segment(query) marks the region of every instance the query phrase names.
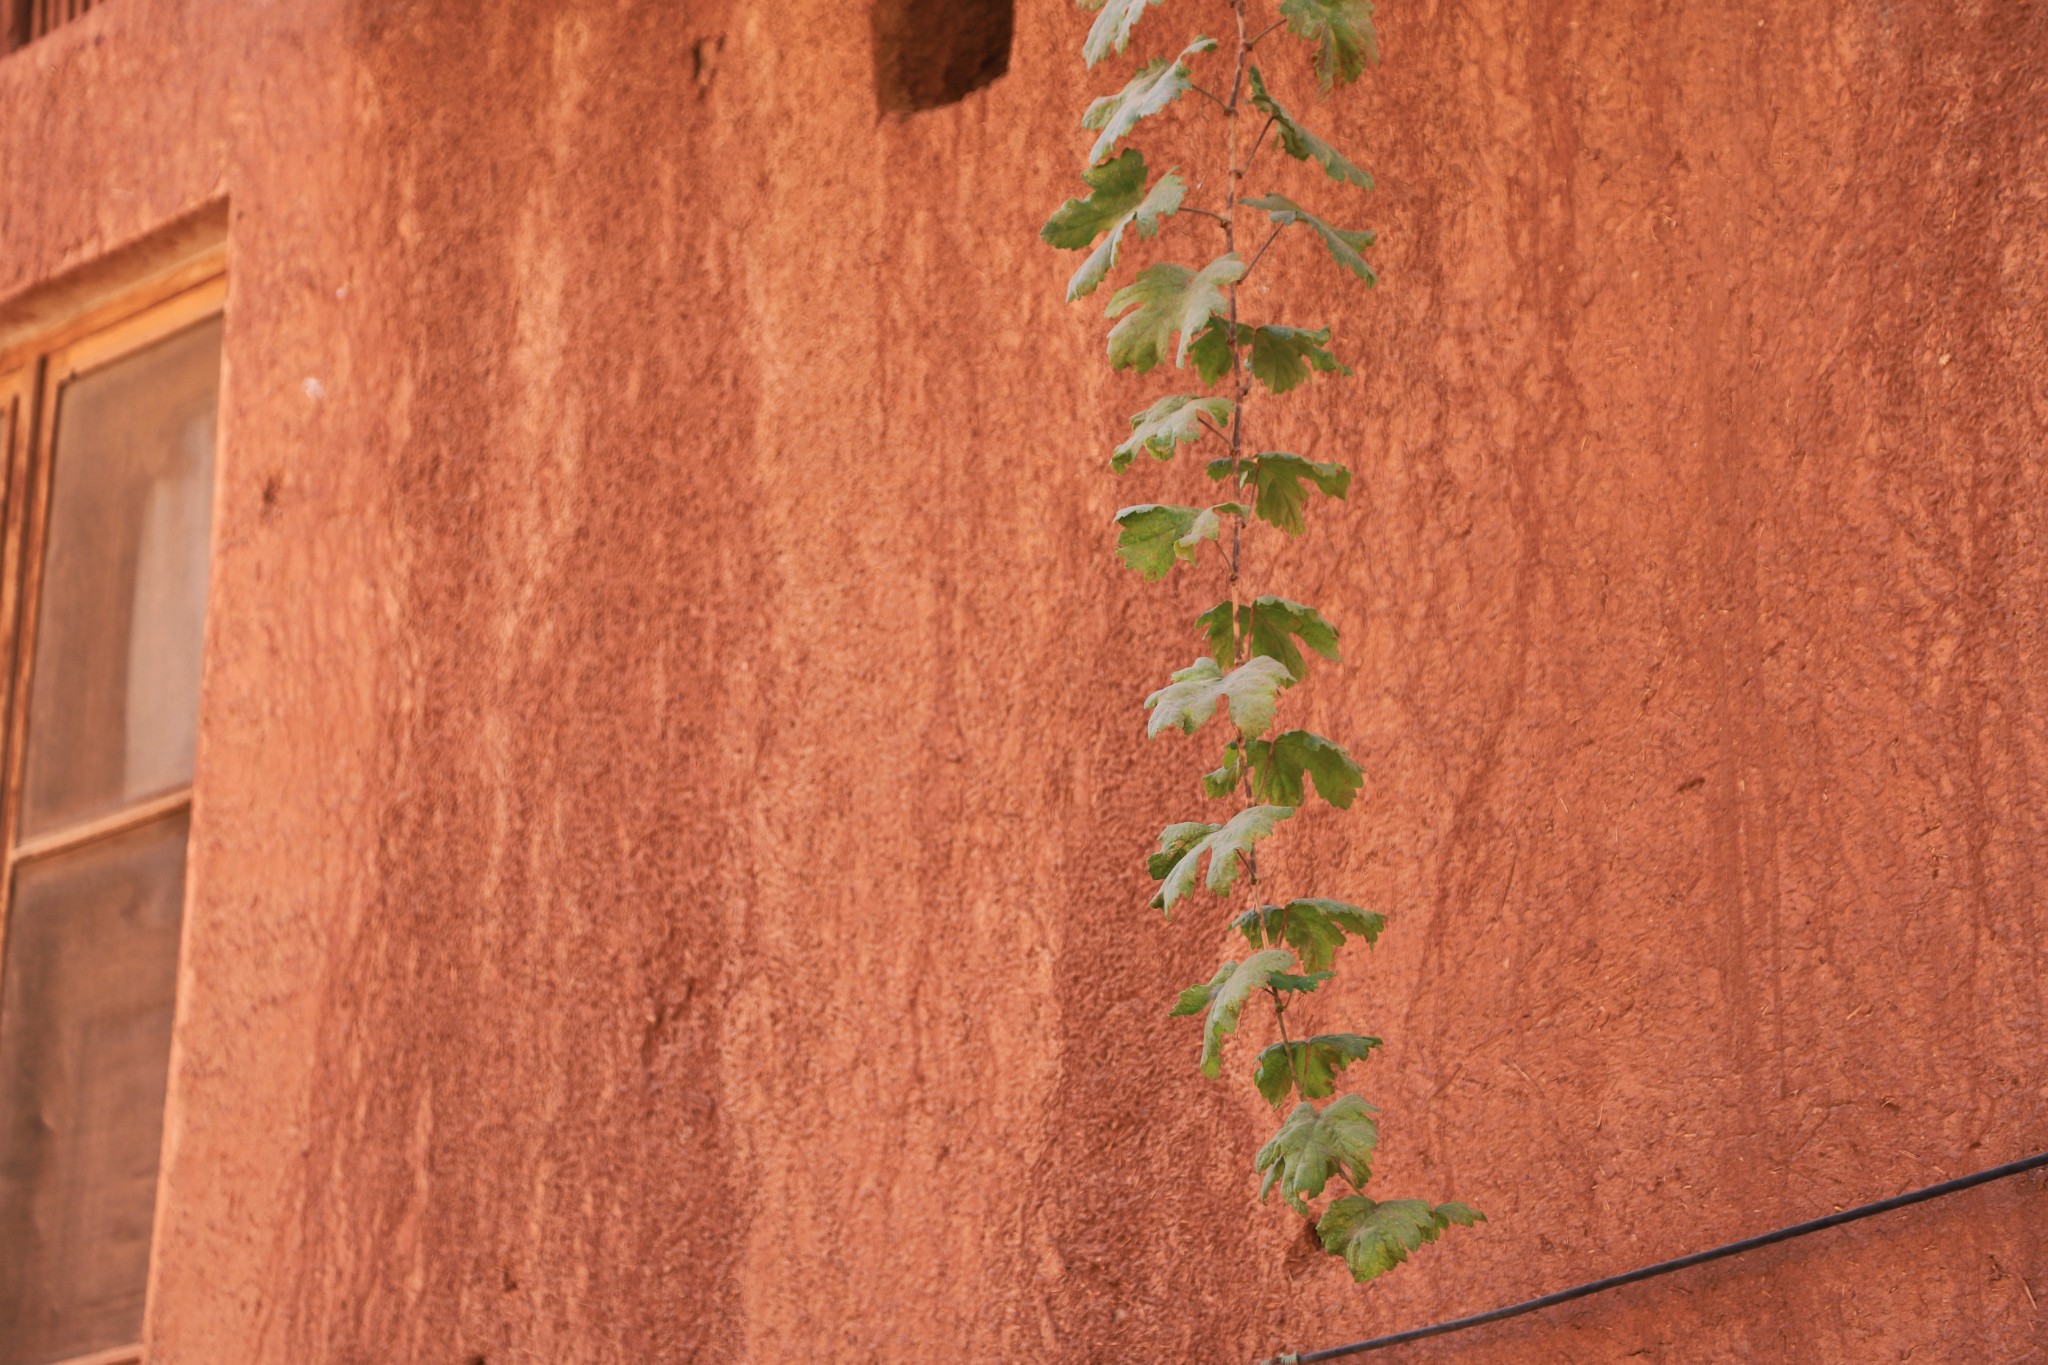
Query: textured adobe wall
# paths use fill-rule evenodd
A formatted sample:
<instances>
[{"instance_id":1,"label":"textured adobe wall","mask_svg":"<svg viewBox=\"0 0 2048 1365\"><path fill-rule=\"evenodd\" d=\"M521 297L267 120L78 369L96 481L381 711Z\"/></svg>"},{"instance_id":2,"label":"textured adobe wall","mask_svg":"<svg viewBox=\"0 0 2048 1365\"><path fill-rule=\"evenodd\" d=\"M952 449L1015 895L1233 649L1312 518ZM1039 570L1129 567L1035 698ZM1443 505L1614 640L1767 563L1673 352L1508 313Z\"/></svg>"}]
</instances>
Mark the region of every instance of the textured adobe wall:
<instances>
[{"instance_id":1,"label":"textured adobe wall","mask_svg":"<svg viewBox=\"0 0 2048 1365\"><path fill-rule=\"evenodd\" d=\"M1194 472L1099 473L1105 432L1163 385L1095 378L1100 323L1057 302L1066 269L1033 235L1072 182L1080 18L1056 0L1022 0L1009 76L953 109L877 119L865 5L121 0L0 66L0 301L227 195L233 270L198 823L152 1332L157 1365L996 1359L1234 1361L1486 1307L2041 1148L2048 673L2043 296L2048 13L2017 4L1386 4L1387 66L1334 122L1376 171L1386 284L1331 317L1368 380L1273 411L1273 443L1355 463L1358 495L1270 580L1340 620L1351 666L1322 672L1303 709L1368 763L1362 816L1302 819L1276 847L1286 877L1384 906L1395 924L1341 1004L1391 1043L1366 1076L1388 1119L1381 1186L1475 1201L1495 1220L1362 1293L1251 1200L1257 1101L1192 1076L1192 1037L1162 1006L1219 948L1213 913L1162 926L1144 906L1137 854L1194 797L1185 752L1143 748L1135 706L1208 589L1141 590L1111 562L1106 516ZM2043 1185L2023 1180L1412 1353L1416 1360L2020 1360L2037 1350L2048 1271ZM1313 253L1289 247L1283 277L1320 287ZM1276 163L1275 189L1330 196Z\"/></svg>"}]
</instances>

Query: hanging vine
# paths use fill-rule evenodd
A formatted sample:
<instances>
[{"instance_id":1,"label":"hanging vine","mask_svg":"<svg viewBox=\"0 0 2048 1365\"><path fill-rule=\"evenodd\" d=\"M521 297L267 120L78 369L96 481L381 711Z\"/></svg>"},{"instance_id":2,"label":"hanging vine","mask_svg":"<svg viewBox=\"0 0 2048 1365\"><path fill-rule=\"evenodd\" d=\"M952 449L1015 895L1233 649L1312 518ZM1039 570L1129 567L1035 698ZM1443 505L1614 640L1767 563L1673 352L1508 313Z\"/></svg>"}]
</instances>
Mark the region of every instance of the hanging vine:
<instances>
[{"instance_id":1,"label":"hanging vine","mask_svg":"<svg viewBox=\"0 0 2048 1365\"><path fill-rule=\"evenodd\" d=\"M1207 650L1146 699L1149 735L1201 733L1220 709L1229 719L1219 765L1201 779L1207 797L1236 807L1221 819L1168 825L1147 868L1160 887L1151 904L1167 913L1200 891L1247 902L1228 921L1251 951L1180 994L1172 1014L1202 1016L1200 1069L1214 1080L1245 1005L1262 995L1273 1009L1279 1040L1256 1055L1251 1081L1275 1110L1297 1099L1254 1160L1264 1199L1276 1189L1361 1282L1388 1271L1454 1224L1468 1227L1483 1216L1461 1203L1373 1199L1364 1193L1378 1141L1376 1110L1355 1092L1331 1099L1348 1068L1366 1061L1381 1039L1350 1032L1296 1033L1289 1020L1332 975L1341 948L1377 940L1384 917L1344 901L1307 896L1269 904L1256 849L1314 793L1330 807L1349 809L1364 777L1342 745L1302 729L1274 730L1282 694L1306 678L1308 653L1338 661L1338 631L1315 607L1249 589L1248 551L1255 522L1286 536L1301 535L1314 497L1345 498L1353 475L1342 465L1259 448L1248 437L1247 410L1257 391L1279 398L1318 375L1349 376L1329 348L1331 332L1240 314L1240 291L1287 228L1301 228L1318 240L1338 269L1371 287L1373 232L1340 228L1279 193L1245 197L1245 180L1267 146L1319 167L1340 190L1370 190L1371 177L1283 105L1251 58L1270 38L1305 43L1321 93L1355 82L1378 56L1369 0L1281 0L1276 16L1253 18L1254 0L1226 0L1235 35L1224 43L1198 35L1175 56L1145 63L1119 92L1092 101L1081 122L1095 136L1081 177L1089 193L1065 203L1041 230L1048 245L1087 253L1066 288L1071 303L1106 283L1130 232L1151 239L1175 216L1222 235L1222 252L1198 268L1166 261L1148 265L1109 298L1108 358L1114 371L1150 372L1169 359L1212 392L1169 394L1135 415L1108 462L1120 476L1142 456L1172 462L1185 446L1215 452L1204 472L1232 499L1207 505L1141 504L1117 512L1119 556L1149 581L1213 557L1228 595L1194 621ZM1154 177L1141 150L1118 144L1189 95L1220 125L1223 161L1221 202L1196 205L1176 167ZM1082 49L1089 67L1125 50L1138 23L1158 0L1078 0L1097 14ZM1313 1205L1340 1181L1318 1216Z\"/></svg>"}]
</instances>

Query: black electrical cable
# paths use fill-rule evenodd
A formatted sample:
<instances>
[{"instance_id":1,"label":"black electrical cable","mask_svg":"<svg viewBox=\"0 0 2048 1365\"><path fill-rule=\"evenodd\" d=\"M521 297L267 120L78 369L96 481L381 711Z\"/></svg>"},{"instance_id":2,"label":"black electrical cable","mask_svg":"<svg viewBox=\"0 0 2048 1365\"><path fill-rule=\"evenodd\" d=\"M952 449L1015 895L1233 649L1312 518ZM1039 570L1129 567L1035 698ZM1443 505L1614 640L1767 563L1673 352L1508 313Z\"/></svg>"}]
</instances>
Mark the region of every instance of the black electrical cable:
<instances>
[{"instance_id":1,"label":"black electrical cable","mask_svg":"<svg viewBox=\"0 0 2048 1365\"><path fill-rule=\"evenodd\" d=\"M1262 1365L1301 1365L1369 1352L1484 1325L1759 1248L2048 1166L2048 1151L2027 1158L1721 1246L1633 1270L1490 1311L1385 1336L1304 1353L1280 1355Z\"/></svg>"}]
</instances>

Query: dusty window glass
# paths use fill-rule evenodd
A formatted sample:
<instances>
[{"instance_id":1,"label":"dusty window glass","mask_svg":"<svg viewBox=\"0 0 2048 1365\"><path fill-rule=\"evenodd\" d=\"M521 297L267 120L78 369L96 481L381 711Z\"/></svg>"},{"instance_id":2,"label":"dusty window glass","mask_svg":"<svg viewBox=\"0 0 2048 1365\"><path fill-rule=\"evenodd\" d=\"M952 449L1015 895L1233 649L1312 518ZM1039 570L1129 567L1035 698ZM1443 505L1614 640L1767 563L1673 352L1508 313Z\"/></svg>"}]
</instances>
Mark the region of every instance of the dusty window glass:
<instances>
[{"instance_id":1,"label":"dusty window glass","mask_svg":"<svg viewBox=\"0 0 2048 1365\"><path fill-rule=\"evenodd\" d=\"M43 515L23 518L19 559L1 566L26 595L19 642L29 679L9 722L26 737L10 789L14 829L0 881L0 1289L0 1365L37 1365L134 1345L142 1334L169 1074L205 610L221 323L207 314L224 292L217 278L47 356L43 428L17 426L11 480L44 500Z\"/></svg>"},{"instance_id":2,"label":"dusty window glass","mask_svg":"<svg viewBox=\"0 0 2048 1365\"><path fill-rule=\"evenodd\" d=\"M142 1326L176 980L188 817L182 811L129 831L24 863L17 871L5 936L6 957L0 1009L0 1365L35 1365L138 1340Z\"/></svg>"},{"instance_id":3,"label":"dusty window glass","mask_svg":"<svg viewBox=\"0 0 2048 1365\"><path fill-rule=\"evenodd\" d=\"M31 838L189 784L193 768L208 553L220 322L215 318L70 381L60 390L31 688L21 833Z\"/></svg>"}]
</instances>

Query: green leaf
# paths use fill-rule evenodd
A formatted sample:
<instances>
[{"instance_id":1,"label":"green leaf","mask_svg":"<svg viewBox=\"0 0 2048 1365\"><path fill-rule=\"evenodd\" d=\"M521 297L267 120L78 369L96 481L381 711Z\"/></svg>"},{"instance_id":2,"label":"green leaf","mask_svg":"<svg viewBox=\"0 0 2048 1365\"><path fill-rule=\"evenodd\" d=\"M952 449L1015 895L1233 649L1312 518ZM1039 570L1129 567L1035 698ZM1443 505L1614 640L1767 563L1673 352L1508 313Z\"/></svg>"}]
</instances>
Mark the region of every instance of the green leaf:
<instances>
[{"instance_id":1,"label":"green leaf","mask_svg":"<svg viewBox=\"0 0 2048 1365\"><path fill-rule=\"evenodd\" d=\"M1283 950L1270 950L1252 955L1241 963L1225 963L1209 982L1182 991L1169 1015L1182 1016L1206 1011L1200 1069L1211 1079L1219 1077L1222 1040L1237 1030L1241 1009L1253 991L1270 987L1291 990L1312 990L1319 981L1292 975L1288 970L1294 965L1292 956Z\"/></svg>"},{"instance_id":2,"label":"green leaf","mask_svg":"<svg viewBox=\"0 0 2048 1365\"><path fill-rule=\"evenodd\" d=\"M1338 632L1315 609L1287 599L1264 595L1236 609L1234 627L1229 602L1220 603L1197 618L1212 658L1235 660L1241 639L1249 643L1251 655L1277 658L1297 681L1305 676L1306 664L1296 639L1328 660L1339 661Z\"/></svg>"},{"instance_id":3,"label":"green leaf","mask_svg":"<svg viewBox=\"0 0 2048 1365\"><path fill-rule=\"evenodd\" d=\"M1334 807L1347 810L1362 784L1362 771L1341 746L1305 730L1290 730L1269 741L1252 740L1249 753L1253 776L1253 795L1261 801L1299 806L1305 794L1304 778L1312 779L1317 793Z\"/></svg>"},{"instance_id":4,"label":"green leaf","mask_svg":"<svg viewBox=\"0 0 2048 1365\"><path fill-rule=\"evenodd\" d=\"M1121 528L1117 548L1123 562L1152 582L1164 577L1179 562L1194 562L1201 542L1219 537L1222 516L1243 510L1238 505L1225 503L1208 508L1149 504L1123 508L1114 519Z\"/></svg>"},{"instance_id":5,"label":"green leaf","mask_svg":"<svg viewBox=\"0 0 2048 1365\"><path fill-rule=\"evenodd\" d=\"M1359 78L1367 64L1377 64L1379 57L1370 0L1283 0L1279 12L1288 20L1291 33L1317 46L1316 63L1320 88L1327 94L1333 86L1351 83Z\"/></svg>"},{"instance_id":6,"label":"green leaf","mask_svg":"<svg viewBox=\"0 0 2048 1365\"><path fill-rule=\"evenodd\" d=\"M1202 781L1205 794L1212 799L1221 799L1229 795L1243 778L1243 751L1240 741L1233 740L1225 746L1223 765L1204 775Z\"/></svg>"},{"instance_id":7,"label":"green leaf","mask_svg":"<svg viewBox=\"0 0 2048 1365\"><path fill-rule=\"evenodd\" d=\"M1210 461L1206 471L1213 480L1225 480L1236 469L1239 487L1251 487L1254 491L1254 515L1293 536L1305 530L1305 512L1308 493L1303 483L1312 484L1326 495L1342 500L1347 495L1352 476L1348 468L1335 463L1312 461L1288 452L1261 452L1257 457L1233 459L1226 457Z\"/></svg>"},{"instance_id":8,"label":"green leaf","mask_svg":"<svg viewBox=\"0 0 2048 1365\"><path fill-rule=\"evenodd\" d=\"M1187 350L1187 354L1203 382L1212 385L1229 372L1235 360L1235 351L1229 338L1227 320L1220 318L1211 319Z\"/></svg>"},{"instance_id":9,"label":"green leaf","mask_svg":"<svg viewBox=\"0 0 2048 1365\"><path fill-rule=\"evenodd\" d=\"M1214 659L1235 661L1236 655L1236 631L1231 601L1224 601L1197 617L1196 624L1203 630L1208 654Z\"/></svg>"},{"instance_id":10,"label":"green leaf","mask_svg":"<svg viewBox=\"0 0 2048 1365\"><path fill-rule=\"evenodd\" d=\"M1172 674L1170 684L1147 697L1145 707L1153 712L1147 727L1151 738L1172 727L1191 735L1212 716L1219 701L1227 703L1231 720L1245 738L1256 738L1267 731L1277 709L1277 692L1294 681L1285 666L1273 658L1257 657L1225 674L1213 659L1205 655L1186 668Z\"/></svg>"},{"instance_id":11,"label":"green leaf","mask_svg":"<svg viewBox=\"0 0 2048 1365\"><path fill-rule=\"evenodd\" d=\"M1243 276L1246 264L1234 253L1227 253L1195 272L1174 263L1157 263L1141 271L1136 281L1114 294L1106 315L1121 318L1110 332L1108 347L1113 370L1132 369L1143 374L1161 362L1176 331L1182 336L1175 364L1184 365L1189 342L1211 317L1227 312L1229 305L1225 290Z\"/></svg>"},{"instance_id":12,"label":"green leaf","mask_svg":"<svg viewBox=\"0 0 2048 1365\"><path fill-rule=\"evenodd\" d=\"M1469 1226L1486 1220L1483 1215L1461 1203L1447 1203L1433 1208L1424 1200L1398 1200L1377 1202L1363 1195L1347 1195L1334 1200L1325 1210L1316 1228L1325 1250L1343 1257L1357 1282L1366 1282L1404 1262L1409 1253L1436 1239L1451 1225Z\"/></svg>"},{"instance_id":13,"label":"green leaf","mask_svg":"<svg viewBox=\"0 0 2048 1365\"><path fill-rule=\"evenodd\" d=\"M1262 1050L1257 1059L1254 1077L1256 1087L1270 1104L1279 1105L1297 1086L1305 1099L1326 1098L1333 1093L1337 1077L1351 1062L1364 1060L1383 1040L1355 1034L1321 1034L1291 1043L1275 1043Z\"/></svg>"},{"instance_id":14,"label":"green leaf","mask_svg":"<svg viewBox=\"0 0 2048 1365\"><path fill-rule=\"evenodd\" d=\"M1311 367L1320 372L1352 373L1324 348L1330 339L1329 328L1316 331L1274 324L1233 326L1219 315L1210 319L1191 343L1183 337L1183 352L1191 359L1204 382L1213 384L1231 370L1237 348L1249 346L1248 365L1254 376L1276 395L1287 392L1307 379Z\"/></svg>"},{"instance_id":15,"label":"green leaf","mask_svg":"<svg viewBox=\"0 0 2048 1365\"><path fill-rule=\"evenodd\" d=\"M1255 1159L1255 1169L1265 1173L1260 1196L1265 1200L1277 1184L1287 1202L1306 1216L1309 1211L1302 1199L1319 1196L1332 1176L1343 1173L1355 1188L1370 1181L1370 1166L1378 1136L1372 1108L1357 1094L1349 1094L1319 1110L1307 1100L1297 1105L1271 1140L1262 1147Z\"/></svg>"},{"instance_id":16,"label":"green leaf","mask_svg":"<svg viewBox=\"0 0 2048 1365\"><path fill-rule=\"evenodd\" d=\"M1209 859L1205 886L1218 896L1228 892L1238 876L1240 858L1248 859L1255 843L1271 834L1279 822L1295 814L1291 808L1261 805L1248 808L1208 833L1183 844L1175 844L1180 853L1161 879L1162 885L1151 905L1168 912L1177 901L1193 891L1203 857ZM1155 869L1167 861L1169 850L1166 834L1162 834L1161 853L1148 864ZM1168 830L1188 830L1189 826L1173 826Z\"/></svg>"},{"instance_id":17,"label":"green leaf","mask_svg":"<svg viewBox=\"0 0 2048 1365\"><path fill-rule=\"evenodd\" d=\"M1143 154L1131 149L1106 165L1082 174L1092 193L1085 199L1069 199L1047 222L1039 235L1049 244L1062 249L1085 249L1101 232L1107 234L1070 279L1065 299L1071 302L1095 290L1115 264L1126 229L1135 223L1142 237L1157 236L1162 218L1178 211L1185 194L1185 183L1170 170L1147 192L1144 188L1147 172Z\"/></svg>"},{"instance_id":18,"label":"green leaf","mask_svg":"<svg viewBox=\"0 0 2048 1365\"><path fill-rule=\"evenodd\" d=\"M1339 661L1338 632L1316 609L1293 601L1267 595L1240 609L1240 633L1249 632L1251 653L1278 659L1296 680L1305 676L1306 664L1295 639L1329 661Z\"/></svg>"},{"instance_id":19,"label":"green leaf","mask_svg":"<svg viewBox=\"0 0 2048 1365\"><path fill-rule=\"evenodd\" d=\"M1077 0L1083 11L1101 10L1084 42L1083 54L1086 64L1091 67L1113 52L1121 53L1127 47L1132 31L1149 6L1163 3L1163 0L1105 0Z\"/></svg>"},{"instance_id":20,"label":"green leaf","mask_svg":"<svg viewBox=\"0 0 2048 1365\"><path fill-rule=\"evenodd\" d=\"M1222 827L1217 825L1199 822L1185 822L1167 826L1160 836L1159 851L1149 856L1147 862L1148 874L1155 880L1164 880L1193 847Z\"/></svg>"},{"instance_id":21,"label":"green leaf","mask_svg":"<svg viewBox=\"0 0 2048 1365\"><path fill-rule=\"evenodd\" d=\"M1283 941L1294 949L1304 968L1313 972L1332 968L1337 951L1347 940L1347 936L1361 938L1371 946L1385 927L1385 916L1345 902L1324 898L1298 898L1282 906L1265 905L1243 912L1231 922L1253 949L1279 946Z\"/></svg>"},{"instance_id":22,"label":"green leaf","mask_svg":"<svg viewBox=\"0 0 2048 1365\"><path fill-rule=\"evenodd\" d=\"M1260 70L1254 67L1249 72L1253 106L1271 117L1280 136L1283 149L1296 159L1316 161L1330 178L1366 189L1373 188L1371 177L1321 138L1300 124L1288 110L1267 92Z\"/></svg>"},{"instance_id":23,"label":"green leaf","mask_svg":"<svg viewBox=\"0 0 2048 1365\"><path fill-rule=\"evenodd\" d=\"M1330 339L1330 329L1326 327L1315 331L1279 325L1263 325L1246 329L1250 334L1250 368L1253 376L1275 395L1284 394L1308 379L1310 370L1350 375L1350 368L1340 364L1325 347Z\"/></svg>"},{"instance_id":24,"label":"green leaf","mask_svg":"<svg viewBox=\"0 0 2048 1365\"><path fill-rule=\"evenodd\" d=\"M1102 160L1120 139L1129 134L1142 119L1161 112L1192 87L1189 58L1217 49L1217 41L1199 36L1171 63L1159 58L1145 65L1119 93L1094 100L1083 115L1082 127L1101 131L1087 158L1090 165Z\"/></svg>"},{"instance_id":25,"label":"green leaf","mask_svg":"<svg viewBox=\"0 0 2048 1365\"><path fill-rule=\"evenodd\" d=\"M1141 452L1148 452L1159 460L1171 460L1180 444L1196 442L1209 432L1209 424L1219 429L1228 425L1235 410L1234 400L1219 396L1172 395L1160 399L1145 411L1131 417L1132 435L1112 451L1111 468L1122 473Z\"/></svg>"},{"instance_id":26,"label":"green leaf","mask_svg":"<svg viewBox=\"0 0 2048 1365\"><path fill-rule=\"evenodd\" d=\"M1086 198L1068 199L1041 228L1041 239L1055 248L1073 250L1084 249L1131 214L1144 199L1148 172L1143 154L1132 148L1107 164L1082 172L1082 178L1090 192Z\"/></svg>"},{"instance_id":27,"label":"green leaf","mask_svg":"<svg viewBox=\"0 0 2048 1365\"><path fill-rule=\"evenodd\" d=\"M1377 283L1376 274L1360 252L1374 244L1377 236L1369 230L1341 230L1282 195L1271 194L1266 196L1242 201L1246 206L1266 211L1271 222L1282 227L1298 223L1309 227L1319 235L1338 264L1371 286Z\"/></svg>"}]
</instances>

